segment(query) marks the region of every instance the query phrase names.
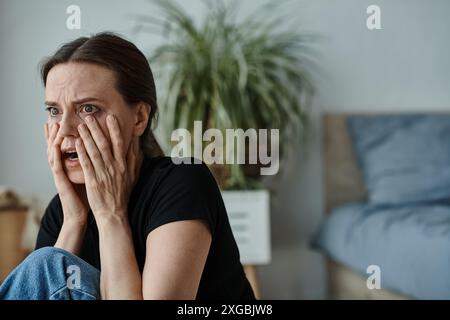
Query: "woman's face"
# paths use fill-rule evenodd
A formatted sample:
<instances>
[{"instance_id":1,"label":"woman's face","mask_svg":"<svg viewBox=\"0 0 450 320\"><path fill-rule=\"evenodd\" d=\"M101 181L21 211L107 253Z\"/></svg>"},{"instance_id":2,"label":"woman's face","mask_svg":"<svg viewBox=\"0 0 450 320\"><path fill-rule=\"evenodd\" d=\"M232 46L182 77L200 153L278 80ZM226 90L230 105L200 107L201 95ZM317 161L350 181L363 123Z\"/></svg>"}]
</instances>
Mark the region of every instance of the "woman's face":
<instances>
[{"instance_id":1,"label":"woman's face","mask_svg":"<svg viewBox=\"0 0 450 320\"><path fill-rule=\"evenodd\" d=\"M106 138L111 142L106 123L106 117L110 114L115 116L119 123L124 144L124 155L135 132L134 128L136 121L136 108L127 105L115 87L115 77L113 71L95 64L70 62L54 66L48 74L45 91L45 100L49 113L47 123L51 124L58 123L60 127L59 133L63 138L61 146L61 157L66 174L72 183L79 184L84 184L84 174L78 161L69 160L68 152L75 152L75 139L79 136L77 128L79 124L83 123L86 116L91 115L96 118Z\"/></svg>"}]
</instances>

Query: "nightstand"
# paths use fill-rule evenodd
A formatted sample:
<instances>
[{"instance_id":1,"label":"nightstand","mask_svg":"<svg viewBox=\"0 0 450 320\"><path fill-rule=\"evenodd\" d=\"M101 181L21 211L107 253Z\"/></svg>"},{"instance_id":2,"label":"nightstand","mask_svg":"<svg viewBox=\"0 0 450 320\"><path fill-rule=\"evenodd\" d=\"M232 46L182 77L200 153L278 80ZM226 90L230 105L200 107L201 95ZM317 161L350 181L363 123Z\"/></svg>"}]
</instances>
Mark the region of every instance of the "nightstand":
<instances>
[{"instance_id":1,"label":"nightstand","mask_svg":"<svg viewBox=\"0 0 450 320\"><path fill-rule=\"evenodd\" d=\"M4 280L15 267L26 257L26 253L22 246L22 238L25 227L27 211L26 207L8 208L0 208L0 283Z\"/></svg>"},{"instance_id":2,"label":"nightstand","mask_svg":"<svg viewBox=\"0 0 450 320\"><path fill-rule=\"evenodd\" d=\"M222 195L229 218L230 224L236 241L239 248L241 262L244 266L244 270L257 298L261 298L257 274L257 265L269 264L271 260L270 229L270 193L266 190L257 190L255 191L222 191Z\"/></svg>"}]
</instances>

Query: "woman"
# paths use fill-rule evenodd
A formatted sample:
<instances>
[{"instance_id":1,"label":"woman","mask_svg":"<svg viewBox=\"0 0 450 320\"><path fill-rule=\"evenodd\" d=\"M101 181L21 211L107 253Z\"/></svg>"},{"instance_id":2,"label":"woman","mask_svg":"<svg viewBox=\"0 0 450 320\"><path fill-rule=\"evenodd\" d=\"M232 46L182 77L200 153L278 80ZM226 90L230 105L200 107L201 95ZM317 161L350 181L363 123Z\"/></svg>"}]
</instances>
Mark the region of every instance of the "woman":
<instances>
[{"instance_id":1,"label":"woman","mask_svg":"<svg viewBox=\"0 0 450 320\"><path fill-rule=\"evenodd\" d=\"M211 173L204 164L175 164L171 158L164 157L152 133L151 122L157 110L156 92L152 73L145 56L131 43L111 33L100 33L89 38L84 37L65 44L42 65L42 72L48 116L45 131L48 148L48 159L58 193L50 203L43 218L37 241L36 249L4 282L0 288L0 298L9 299L254 299L254 295L239 260L239 252L231 230L220 192Z\"/></svg>"}]
</instances>

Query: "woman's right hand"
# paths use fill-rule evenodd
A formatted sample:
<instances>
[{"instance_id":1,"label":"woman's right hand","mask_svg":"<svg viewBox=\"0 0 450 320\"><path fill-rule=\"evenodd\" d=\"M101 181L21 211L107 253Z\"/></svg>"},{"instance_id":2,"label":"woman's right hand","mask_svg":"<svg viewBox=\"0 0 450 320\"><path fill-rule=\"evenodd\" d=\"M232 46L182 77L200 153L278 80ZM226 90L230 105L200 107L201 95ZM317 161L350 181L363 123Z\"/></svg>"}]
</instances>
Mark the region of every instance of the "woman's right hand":
<instances>
[{"instance_id":1,"label":"woman's right hand","mask_svg":"<svg viewBox=\"0 0 450 320\"><path fill-rule=\"evenodd\" d=\"M47 123L45 125L45 136L47 144L47 152L48 162L52 171L55 184L62 206L64 217L64 225L71 225L86 226L87 218L89 207L82 201L82 195L77 192L74 186L67 176L64 170L61 157L61 146L63 137L59 135L59 125L56 123L51 125Z\"/></svg>"}]
</instances>

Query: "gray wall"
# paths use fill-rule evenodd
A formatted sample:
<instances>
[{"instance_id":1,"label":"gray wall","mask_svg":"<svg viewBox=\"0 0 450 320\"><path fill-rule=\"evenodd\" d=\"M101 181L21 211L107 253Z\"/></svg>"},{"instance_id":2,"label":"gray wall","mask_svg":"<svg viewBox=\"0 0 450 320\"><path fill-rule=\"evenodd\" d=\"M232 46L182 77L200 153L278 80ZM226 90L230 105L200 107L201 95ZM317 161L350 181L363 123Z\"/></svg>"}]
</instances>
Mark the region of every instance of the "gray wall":
<instances>
[{"instance_id":1,"label":"gray wall","mask_svg":"<svg viewBox=\"0 0 450 320\"><path fill-rule=\"evenodd\" d=\"M448 32L450 28L450 2L443 0L426 1L412 0L380 0L376 1L354 0L317 0L313 1L292 1L287 10L296 14L295 25L302 29L319 33L324 37L316 45L321 71L315 75L318 94L314 101L310 134L305 144L292 153L280 174L270 182L278 187L279 191L274 197L272 213L273 263L259 268L264 297L295 299L324 298L326 294L326 275L321 256L308 249L308 240L323 217L323 206L320 114L325 111L425 111L450 109L450 46ZM143 13L151 8L146 0L50 1L0 0L0 185L10 186L28 197L37 197L44 205L55 192L50 173L47 167L42 126L46 117L43 104L43 89L39 81L37 65L41 58L52 52L63 42L79 36L103 30L117 31L133 40L142 50L147 51L159 42L157 37L132 35L129 13ZM82 12L82 29L78 31L66 30L66 7L71 4L80 5ZM381 6L382 30L369 31L366 27L366 9L371 3ZM200 0L182 2L198 19L204 10ZM250 12L261 1L245 0L242 13Z\"/></svg>"}]
</instances>

